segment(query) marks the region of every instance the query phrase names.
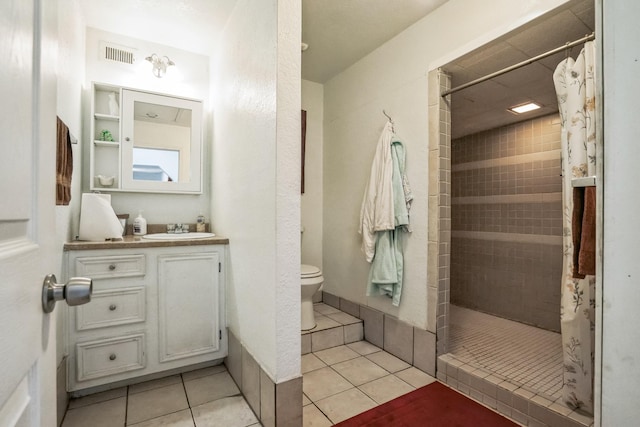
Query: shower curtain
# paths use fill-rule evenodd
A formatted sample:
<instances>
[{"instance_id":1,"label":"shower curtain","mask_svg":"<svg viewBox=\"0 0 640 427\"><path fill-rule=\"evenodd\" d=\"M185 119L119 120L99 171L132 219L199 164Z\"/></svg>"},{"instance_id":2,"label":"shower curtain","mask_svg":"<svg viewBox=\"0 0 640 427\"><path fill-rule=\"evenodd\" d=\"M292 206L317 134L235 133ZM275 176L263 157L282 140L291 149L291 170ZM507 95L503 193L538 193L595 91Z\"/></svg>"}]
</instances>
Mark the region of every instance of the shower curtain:
<instances>
[{"instance_id":1,"label":"shower curtain","mask_svg":"<svg viewBox=\"0 0 640 427\"><path fill-rule=\"evenodd\" d=\"M595 319L595 276L587 275L583 278L574 278L574 240L572 234L573 195L572 178L595 176L596 171L595 126L595 46L593 42L587 42L575 61L569 57L558 65L553 76L558 99L562 128L563 212L563 266L561 296L561 329L564 365L563 399L567 405L593 413L594 323Z\"/></svg>"}]
</instances>

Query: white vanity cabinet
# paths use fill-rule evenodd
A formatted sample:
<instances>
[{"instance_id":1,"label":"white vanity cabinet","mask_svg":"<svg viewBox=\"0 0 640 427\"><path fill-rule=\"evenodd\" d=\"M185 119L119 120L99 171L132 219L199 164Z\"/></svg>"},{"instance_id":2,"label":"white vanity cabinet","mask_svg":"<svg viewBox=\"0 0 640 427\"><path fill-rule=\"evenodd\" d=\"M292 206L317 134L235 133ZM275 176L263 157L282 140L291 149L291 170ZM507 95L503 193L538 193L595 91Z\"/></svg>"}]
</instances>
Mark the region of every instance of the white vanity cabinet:
<instances>
[{"instance_id":1,"label":"white vanity cabinet","mask_svg":"<svg viewBox=\"0 0 640 427\"><path fill-rule=\"evenodd\" d=\"M68 308L66 342L68 358L68 391L76 391L166 371L175 370L185 366L221 360L228 354L224 318L224 272L225 244L200 244L192 246L146 247L118 249L65 250L68 277L81 276L93 278L93 293L91 303Z\"/></svg>"}]
</instances>

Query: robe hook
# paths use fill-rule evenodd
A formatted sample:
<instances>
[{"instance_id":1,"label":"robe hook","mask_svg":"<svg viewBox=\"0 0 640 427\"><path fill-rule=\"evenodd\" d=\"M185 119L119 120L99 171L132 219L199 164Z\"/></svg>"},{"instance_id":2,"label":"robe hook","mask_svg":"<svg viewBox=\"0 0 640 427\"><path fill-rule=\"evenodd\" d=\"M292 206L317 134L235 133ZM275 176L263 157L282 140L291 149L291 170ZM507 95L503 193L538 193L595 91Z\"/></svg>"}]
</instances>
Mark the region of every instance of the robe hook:
<instances>
[{"instance_id":1,"label":"robe hook","mask_svg":"<svg viewBox=\"0 0 640 427\"><path fill-rule=\"evenodd\" d=\"M393 120L390 115L389 116L383 108L383 113L388 119L392 126L392 132L396 133L395 132L395 125Z\"/></svg>"}]
</instances>

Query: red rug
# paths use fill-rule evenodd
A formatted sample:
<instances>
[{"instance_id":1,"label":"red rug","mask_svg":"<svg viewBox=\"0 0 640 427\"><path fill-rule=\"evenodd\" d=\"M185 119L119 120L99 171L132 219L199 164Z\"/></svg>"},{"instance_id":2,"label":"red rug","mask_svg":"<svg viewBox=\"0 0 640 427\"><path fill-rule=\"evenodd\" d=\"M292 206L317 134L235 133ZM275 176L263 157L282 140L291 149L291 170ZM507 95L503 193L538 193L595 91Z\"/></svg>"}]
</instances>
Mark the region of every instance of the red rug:
<instances>
[{"instance_id":1,"label":"red rug","mask_svg":"<svg viewBox=\"0 0 640 427\"><path fill-rule=\"evenodd\" d=\"M518 427L515 423L442 384L435 382L335 425L335 427L356 427L361 426L400 427Z\"/></svg>"}]
</instances>

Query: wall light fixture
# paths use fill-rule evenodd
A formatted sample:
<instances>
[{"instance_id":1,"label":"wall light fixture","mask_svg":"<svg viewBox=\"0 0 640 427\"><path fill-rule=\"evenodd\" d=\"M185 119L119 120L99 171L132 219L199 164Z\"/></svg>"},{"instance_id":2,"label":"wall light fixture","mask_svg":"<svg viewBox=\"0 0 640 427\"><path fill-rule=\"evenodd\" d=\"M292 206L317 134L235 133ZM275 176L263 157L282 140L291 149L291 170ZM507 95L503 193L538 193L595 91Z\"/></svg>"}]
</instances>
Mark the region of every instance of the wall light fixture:
<instances>
[{"instance_id":1,"label":"wall light fixture","mask_svg":"<svg viewBox=\"0 0 640 427\"><path fill-rule=\"evenodd\" d=\"M153 67L152 71L154 75L158 78L162 78L166 73L167 67L175 65L175 63L166 56L161 57L154 53L144 59L152 63Z\"/></svg>"}]
</instances>

